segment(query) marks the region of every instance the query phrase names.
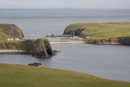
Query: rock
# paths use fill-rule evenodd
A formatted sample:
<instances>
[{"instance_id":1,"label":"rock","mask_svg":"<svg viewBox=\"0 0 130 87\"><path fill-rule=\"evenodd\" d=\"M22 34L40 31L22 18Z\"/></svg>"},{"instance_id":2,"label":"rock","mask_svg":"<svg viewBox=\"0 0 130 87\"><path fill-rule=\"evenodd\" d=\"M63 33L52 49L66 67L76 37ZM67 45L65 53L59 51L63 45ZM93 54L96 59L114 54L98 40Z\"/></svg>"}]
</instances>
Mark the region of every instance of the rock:
<instances>
[{"instance_id":1,"label":"rock","mask_svg":"<svg viewBox=\"0 0 130 87\"><path fill-rule=\"evenodd\" d=\"M39 66L43 64L36 62L34 63L30 63L27 65L32 66Z\"/></svg>"},{"instance_id":2,"label":"rock","mask_svg":"<svg viewBox=\"0 0 130 87\"><path fill-rule=\"evenodd\" d=\"M54 54L56 55L59 51L60 54L60 51L54 50Z\"/></svg>"},{"instance_id":3,"label":"rock","mask_svg":"<svg viewBox=\"0 0 130 87\"><path fill-rule=\"evenodd\" d=\"M32 49L31 47L32 51L31 49L32 53L31 54L35 57L46 58L51 56L55 54L54 53L48 40L47 39L45 40L41 39L37 39L33 44Z\"/></svg>"},{"instance_id":4,"label":"rock","mask_svg":"<svg viewBox=\"0 0 130 87\"><path fill-rule=\"evenodd\" d=\"M0 24L0 28L3 29L0 31L8 35L13 37L22 39L24 36L22 30L17 27L16 25L12 24Z\"/></svg>"},{"instance_id":5,"label":"rock","mask_svg":"<svg viewBox=\"0 0 130 87\"><path fill-rule=\"evenodd\" d=\"M64 35L69 34L73 36L74 35L74 36L78 36L82 38L85 38L85 35L81 32L83 31L87 28L79 29L71 30L67 30L68 26L64 31L63 35L64 33ZM73 33L74 33L75 34L73 34Z\"/></svg>"},{"instance_id":6,"label":"rock","mask_svg":"<svg viewBox=\"0 0 130 87\"><path fill-rule=\"evenodd\" d=\"M52 34L52 37L56 37L56 35Z\"/></svg>"},{"instance_id":7,"label":"rock","mask_svg":"<svg viewBox=\"0 0 130 87\"><path fill-rule=\"evenodd\" d=\"M59 52L55 50L54 50L54 52Z\"/></svg>"}]
</instances>

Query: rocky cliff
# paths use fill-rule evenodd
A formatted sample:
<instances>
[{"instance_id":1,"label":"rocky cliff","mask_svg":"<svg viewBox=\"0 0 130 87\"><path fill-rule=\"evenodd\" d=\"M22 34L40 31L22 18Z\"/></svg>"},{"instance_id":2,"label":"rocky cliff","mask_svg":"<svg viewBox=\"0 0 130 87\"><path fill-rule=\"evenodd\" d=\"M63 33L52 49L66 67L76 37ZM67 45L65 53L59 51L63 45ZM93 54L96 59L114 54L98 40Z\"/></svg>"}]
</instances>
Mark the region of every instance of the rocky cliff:
<instances>
[{"instance_id":1,"label":"rocky cliff","mask_svg":"<svg viewBox=\"0 0 130 87\"><path fill-rule=\"evenodd\" d=\"M113 38L103 39L99 39L91 40L87 39L86 38L85 43L94 44L117 44L126 45L130 45L130 37L117 37L119 38Z\"/></svg>"},{"instance_id":2,"label":"rocky cliff","mask_svg":"<svg viewBox=\"0 0 130 87\"><path fill-rule=\"evenodd\" d=\"M0 32L1 32L13 37L22 39L24 36L22 30L17 27L16 25L12 24L0 24Z\"/></svg>"},{"instance_id":3,"label":"rocky cliff","mask_svg":"<svg viewBox=\"0 0 130 87\"><path fill-rule=\"evenodd\" d=\"M0 43L0 51L2 49L17 50L24 50L28 53L35 57L44 58L50 57L51 56L55 54L52 48L48 39L38 39L34 40L27 40L16 42L12 42L8 43L10 42Z\"/></svg>"},{"instance_id":4,"label":"rocky cliff","mask_svg":"<svg viewBox=\"0 0 130 87\"><path fill-rule=\"evenodd\" d=\"M82 33L82 31L83 31L87 28L79 29L71 30L67 30L67 28L65 29L63 34L66 35L64 34L69 34L73 36L74 34L74 36L78 36L84 38L85 38L85 34Z\"/></svg>"}]
</instances>

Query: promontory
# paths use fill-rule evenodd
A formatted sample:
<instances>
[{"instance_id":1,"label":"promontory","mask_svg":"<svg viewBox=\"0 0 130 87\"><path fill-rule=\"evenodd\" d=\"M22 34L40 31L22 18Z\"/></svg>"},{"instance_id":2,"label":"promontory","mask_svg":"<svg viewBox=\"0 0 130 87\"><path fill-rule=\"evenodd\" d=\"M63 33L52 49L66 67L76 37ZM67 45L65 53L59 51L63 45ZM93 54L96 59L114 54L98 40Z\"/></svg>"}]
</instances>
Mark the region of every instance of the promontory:
<instances>
[{"instance_id":1,"label":"promontory","mask_svg":"<svg viewBox=\"0 0 130 87\"><path fill-rule=\"evenodd\" d=\"M99 44L117 44L130 45L130 22L107 22L105 23L79 23L71 24L65 28L64 33L65 34L72 34L70 35L75 34L73 35L78 36L84 38L86 43Z\"/></svg>"},{"instance_id":2,"label":"promontory","mask_svg":"<svg viewBox=\"0 0 130 87\"><path fill-rule=\"evenodd\" d=\"M16 26L17 25L11 24L0 24L0 50L2 54L5 50L5 52L7 51L8 53L8 50L11 50L13 53L15 49L16 52L23 52L28 53L35 57L46 58L46 57L50 57L55 54L50 44L49 40L44 38L34 39L29 39L27 40L23 39L24 35L21 29Z\"/></svg>"}]
</instances>

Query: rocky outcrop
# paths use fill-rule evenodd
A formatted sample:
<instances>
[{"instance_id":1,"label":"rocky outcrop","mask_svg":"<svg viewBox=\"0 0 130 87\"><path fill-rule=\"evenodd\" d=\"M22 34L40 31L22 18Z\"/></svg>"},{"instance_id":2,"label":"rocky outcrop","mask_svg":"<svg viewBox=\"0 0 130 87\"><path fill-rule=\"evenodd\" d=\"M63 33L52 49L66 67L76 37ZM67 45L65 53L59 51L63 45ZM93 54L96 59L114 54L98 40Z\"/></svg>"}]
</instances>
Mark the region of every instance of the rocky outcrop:
<instances>
[{"instance_id":1,"label":"rocky outcrop","mask_svg":"<svg viewBox=\"0 0 130 87\"><path fill-rule=\"evenodd\" d=\"M86 36L84 33L83 33L81 33L79 37L84 38L85 40Z\"/></svg>"},{"instance_id":2,"label":"rocky outcrop","mask_svg":"<svg viewBox=\"0 0 130 87\"><path fill-rule=\"evenodd\" d=\"M30 63L27 65L32 66L39 66L43 64L36 62L34 63Z\"/></svg>"},{"instance_id":3,"label":"rocky outcrop","mask_svg":"<svg viewBox=\"0 0 130 87\"><path fill-rule=\"evenodd\" d=\"M84 29L78 29L66 31L66 29L65 29L63 34L65 34L63 35L69 34L73 36L74 34L74 36L78 36L84 38L85 38L85 35L81 32L83 31L87 28L82 28Z\"/></svg>"},{"instance_id":4,"label":"rocky outcrop","mask_svg":"<svg viewBox=\"0 0 130 87\"><path fill-rule=\"evenodd\" d=\"M0 43L0 49L4 49L15 50L24 50L28 53L35 57L44 58L50 57L55 54L52 48L48 39L38 39L34 40L26 40L17 42L13 42L9 43L10 42Z\"/></svg>"},{"instance_id":5,"label":"rocky outcrop","mask_svg":"<svg viewBox=\"0 0 130 87\"><path fill-rule=\"evenodd\" d=\"M117 44L126 45L130 45L130 37L120 37L118 38L113 38L103 39L99 39L91 40L87 39L86 38L85 43L94 44Z\"/></svg>"},{"instance_id":6,"label":"rocky outcrop","mask_svg":"<svg viewBox=\"0 0 130 87\"><path fill-rule=\"evenodd\" d=\"M8 35L13 37L22 39L24 36L22 30L17 27L16 25L12 24L0 24L1 32L2 32Z\"/></svg>"}]
</instances>

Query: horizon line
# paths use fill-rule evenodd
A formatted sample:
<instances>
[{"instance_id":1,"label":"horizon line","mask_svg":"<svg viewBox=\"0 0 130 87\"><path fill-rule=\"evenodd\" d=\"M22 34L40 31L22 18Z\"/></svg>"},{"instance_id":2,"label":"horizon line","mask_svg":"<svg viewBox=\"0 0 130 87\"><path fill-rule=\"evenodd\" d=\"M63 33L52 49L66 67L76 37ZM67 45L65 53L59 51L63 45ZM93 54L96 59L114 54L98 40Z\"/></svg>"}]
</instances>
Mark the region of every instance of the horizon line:
<instances>
[{"instance_id":1,"label":"horizon line","mask_svg":"<svg viewBox=\"0 0 130 87\"><path fill-rule=\"evenodd\" d=\"M8 9L12 10L10 9L14 10L12 9L17 10L32 10L30 9L34 10L37 9L35 10L39 10L42 9L40 10L45 9L84 9L97 10L130 10L130 8L0 8L0 9L4 9L4 10Z\"/></svg>"}]
</instances>

